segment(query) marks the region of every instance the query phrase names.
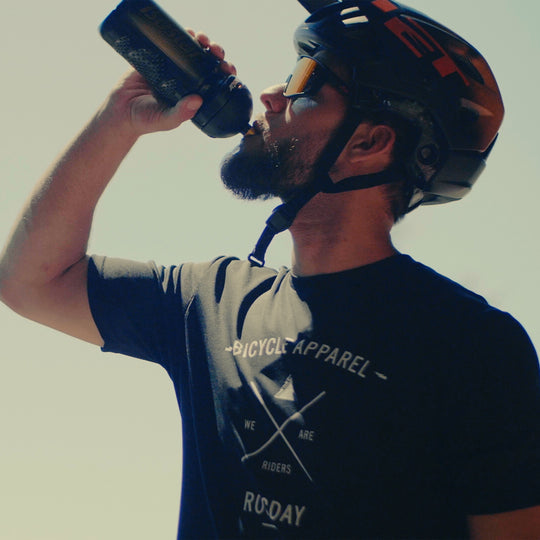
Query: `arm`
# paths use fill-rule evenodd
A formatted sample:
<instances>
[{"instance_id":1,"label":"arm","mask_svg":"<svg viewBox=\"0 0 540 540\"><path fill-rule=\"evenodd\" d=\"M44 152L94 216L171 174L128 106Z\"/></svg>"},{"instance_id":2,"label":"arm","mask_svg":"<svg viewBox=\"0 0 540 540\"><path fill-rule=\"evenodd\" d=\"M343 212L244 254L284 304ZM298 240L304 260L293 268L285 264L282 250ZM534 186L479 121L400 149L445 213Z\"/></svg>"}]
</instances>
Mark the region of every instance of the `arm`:
<instances>
[{"instance_id":1,"label":"arm","mask_svg":"<svg viewBox=\"0 0 540 540\"><path fill-rule=\"evenodd\" d=\"M469 523L470 535L472 540L537 540L540 536L540 506L533 507L499 514L473 516L469 517Z\"/></svg>"},{"instance_id":2,"label":"arm","mask_svg":"<svg viewBox=\"0 0 540 540\"><path fill-rule=\"evenodd\" d=\"M122 80L88 124L37 185L16 224L0 261L0 296L5 303L21 315L101 346L102 340L91 316L86 292L87 246L94 210L101 195L122 161L140 136L149 132L172 129L193 116L201 102L200 96L191 96L183 100L173 109L165 110L156 102L141 76L134 71Z\"/></svg>"},{"instance_id":3,"label":"arm","mask_svg":"<svg viewBox=\"0 0 540 540\"><path fill-rule=\"evenodd\" d=\"M102 345L103 341L93 321L89 308L86 287L87 256L86 251L94 210L101 195L124 158L141 135L152 132L172 129L193 117L201 102L200 96L189 96L170 109L164 110L153 97L147 85L138 73L132 72L122 80L88 124L37 185L13 230L0 260L0 298L15 311L26 317L92 343Z\"/></svg>"},{"instance_id":4,"label":"arm","mask_svg":"<svg viewBox=\"0 0 540 540\"><path fill-rule=\"evenodd\" d=\"M165 109L156 101L144 79L136 72L130 72L113 91L88 124L36 186L0 257L0 299L15 311L28 318L92 343L102 345L103 341L91 315L88 299L86 278L88 266L86 251L94 210L101 195L122 161L140 136L147 133L174 129L194 116L201 104L201 96L187 96L172 109ZM189 32L220 61L222 69L227 73L236 74L235 66L224 60L224 50L202 33Z\"/></svg>"}]
</instances>

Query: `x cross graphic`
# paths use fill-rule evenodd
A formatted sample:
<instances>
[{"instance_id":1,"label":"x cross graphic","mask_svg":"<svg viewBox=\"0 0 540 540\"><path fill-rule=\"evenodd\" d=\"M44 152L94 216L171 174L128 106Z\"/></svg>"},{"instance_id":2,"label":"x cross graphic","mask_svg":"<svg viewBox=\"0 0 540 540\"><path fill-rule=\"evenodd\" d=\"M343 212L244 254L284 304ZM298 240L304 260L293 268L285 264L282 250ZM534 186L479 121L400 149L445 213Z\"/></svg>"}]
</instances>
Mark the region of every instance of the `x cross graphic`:
<instances>
[{"instance_id":1,"label":"x cross graphic","mask_svg":"<svg viewBox=\"0 0 540 540\"><path fill-rule=\"evenodd\" d=\"M255 382L251 381L249 384L256 397L274 426L276 431L263 445L253 452L246 454L242 458L242 463L264 451L277 437L281 437L283 441L311 483L313 483L313 479L283 432L287 425L299 417L318 402L325 396L326 392L322 392L298 411L290 416L280 425L279 425L267 406Z\"/></svg>"}]
</instances>

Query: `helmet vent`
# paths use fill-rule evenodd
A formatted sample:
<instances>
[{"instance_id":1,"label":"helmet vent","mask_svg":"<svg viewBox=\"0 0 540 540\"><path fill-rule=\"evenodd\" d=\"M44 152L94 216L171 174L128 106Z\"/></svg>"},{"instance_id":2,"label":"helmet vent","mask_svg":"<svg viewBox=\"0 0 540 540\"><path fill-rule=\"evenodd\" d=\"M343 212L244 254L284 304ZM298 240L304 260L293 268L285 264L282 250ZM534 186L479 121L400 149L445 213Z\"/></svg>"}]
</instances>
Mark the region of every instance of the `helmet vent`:
<instances>
[{"instance_id":1,"label":"helmet vent","mask_svg":"<svg viewBox=\"0 0 540 540\"><path fill-rule=\"evenodd\" d=\"M483 85L485 83L484 79L469 57L464 54L459 55L452 55L453 59L461 70L467 75L473 79L477 82Z\"/></svg>"},{"instance_id":2,"label":"helmet vent","mask_svg":"<svg viewBox=\"0 0 540 540\"><path fill-rule=\"evenodd\" d=\"M347 26L367 23L370 20L364 15L363 15L358 7L351 7L341 11L340 14L343 24Z\"/></svg>"}]
</instances>

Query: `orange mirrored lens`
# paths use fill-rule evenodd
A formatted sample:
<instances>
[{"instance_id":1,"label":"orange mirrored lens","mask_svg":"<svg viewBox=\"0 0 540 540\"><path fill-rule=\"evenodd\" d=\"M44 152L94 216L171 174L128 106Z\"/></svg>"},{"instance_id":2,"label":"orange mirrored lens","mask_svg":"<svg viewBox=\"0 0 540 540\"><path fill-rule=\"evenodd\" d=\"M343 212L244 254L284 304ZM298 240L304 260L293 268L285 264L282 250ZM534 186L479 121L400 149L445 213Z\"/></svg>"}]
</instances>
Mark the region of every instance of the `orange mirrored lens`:
<instances>
[{"instance_id":1,"label":"orange mirrored lens","mask_svg":"<svg viewBox=\"0 0 540 540\"><path fill-rule=\"evenodd\" d=\"M303 57L298 62L289 80L283 95L286 97L301 94L305 89L318 64L312 58Z\"/></svg>"}]
</instances>

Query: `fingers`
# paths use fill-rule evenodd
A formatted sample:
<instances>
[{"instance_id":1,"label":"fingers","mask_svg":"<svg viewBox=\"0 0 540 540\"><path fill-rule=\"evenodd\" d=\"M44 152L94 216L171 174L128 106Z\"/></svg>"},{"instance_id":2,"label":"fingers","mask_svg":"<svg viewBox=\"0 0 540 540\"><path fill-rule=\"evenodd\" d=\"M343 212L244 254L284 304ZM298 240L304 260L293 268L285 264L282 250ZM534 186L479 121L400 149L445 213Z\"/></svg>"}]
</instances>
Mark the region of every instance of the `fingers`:
<instances>
[{"instance_id":1,"label":"fingers","mask_svg":"<svg viewBox=\"0 0 540 540\"><path fill-rule=\"evenodd\" d=\"M221 69L225 72L234 75L238 74L237 73L236 67L231 63L225 60L225 52L222 46L215 42L210 39L205 33L201 32L196 32L191 29L186 30L199 42L202 47L206 49L216 57L220 60L221 65Z\"/></svg>"},{"instance_id":2,"label":"fingers","mask_svg":"<svg viewBox=\"0 0 540 540\"><path fill-rule=\"evenodd\" d=\"M196 94L187 96L178 102L174 107L167 109L162 112L162 125L160 130L166 130L173 129L185 122L192 119L202 105L202 98Z\"/></svg>"},{"instance_id":3,"label":"fingers","mask_svg":"<svg viewBox=\"0 0 540 540\"><path fill-rule=\"evenodd\" d=\"M225 54L224 49L218 44L210 39L205 33L201 32L194 33L196 32L191 31L193 37L195 37L202 47L207 49L219 59L223 61Z\"/></svg>"},{"instance_id":4,"label":"fingers","mask_svg":"<svg viewBox=\"0 0 540 540\"><path fill-rule=\"evenodd\" d=\"M201 106L203 101L200 95L193 95L187 96L178 103L176 107L181 111L180 115L184 121L191 119L197 112Z\"/></svg>"}]
</instances>

